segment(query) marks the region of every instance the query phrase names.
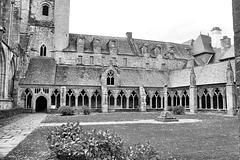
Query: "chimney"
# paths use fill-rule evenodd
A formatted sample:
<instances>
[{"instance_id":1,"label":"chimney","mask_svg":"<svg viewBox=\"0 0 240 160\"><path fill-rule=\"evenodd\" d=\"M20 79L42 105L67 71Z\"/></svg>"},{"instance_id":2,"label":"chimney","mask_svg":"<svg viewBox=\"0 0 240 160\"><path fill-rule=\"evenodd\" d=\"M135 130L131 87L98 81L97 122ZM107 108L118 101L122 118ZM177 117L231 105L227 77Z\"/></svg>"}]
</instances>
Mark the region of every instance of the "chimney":
<instances>
[{"instance_id":1,"label":"chimney","mask_svg":"<svg viewBox=\"0 0 240 160\"><path fill-rule=\"evenodd\" d=\"M127 32L126 35L128 39L132 39L132 32Z\"/></svg>"},{"instance_id":2,"label":"chimney","mask_svg":"<svg viewBox=\"0 0 240 160\"><path fill-rule=\"evenodd\" d=\"M222 40L221 38L221 45L223 50L227 51L231 46L231 38L230 38L226 36L224 36Z\"/></svg>"},{"instance_id":3,"label":"chimney","mask_svg":"<svg viewBox=\"0 0 240 160\"><path fill-rule=\"evenodd\" d=\"M4 34L6 30L5 27L0 26L0 42L1 42L3 38L3 34Z\"/></svg>"},{"instance_id":4,"label":"chimney","mask_svg":"<svg viewBox=\"0 0 240 160\"><path fill-rule=\"evenodd\" d=\"M213 48L221 48L221 43L220 39L222 38L222 31L221 33L222 30L218 27L214 27L211 31L211 41L212 39L211 43Z\"/></svg>"}]
</instances>

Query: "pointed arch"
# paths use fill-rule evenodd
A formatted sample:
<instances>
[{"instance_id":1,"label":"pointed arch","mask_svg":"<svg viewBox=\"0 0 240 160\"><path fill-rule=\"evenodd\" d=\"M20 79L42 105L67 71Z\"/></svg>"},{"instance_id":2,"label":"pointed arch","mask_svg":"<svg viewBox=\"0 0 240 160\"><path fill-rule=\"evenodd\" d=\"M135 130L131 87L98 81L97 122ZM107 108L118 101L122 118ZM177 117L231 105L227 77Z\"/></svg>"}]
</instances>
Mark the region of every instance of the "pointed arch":
<instances>
[{"instance_id":1,"label":"pointed arch","mask_svg":"<svg viewBox=\"0 0 240 160\"><path fill-rule=\"evenodd\" d=\"M21 97L21 101L22 101L24 106L22 106L26 109L31 109L32 107L32 102L33 94L31 90L32 89L28 89L28 88L22 92Z\"/></svg>"},{"instance_id":2,"label":"pointed arch","mask_svg":"<svg viewBox=\"0 0 240 160\"><path fill-rule=\"evenodd\" d=\"M114 71L113 70L109 70L107 74L107 85L114 85Z\"/></svg>"},{"instance_id":3,"label":"pointed arch","mask_svg":"<svg viewBox=\"0 0 240 160\"><path fill-rule=\"evenodd\" d=\"M46 56L47 48L44 44L40 47L40 56Z\"/></svg>"},{"instance_id":4,"label":"pointed arch","mask_svg":"<svg viewBox=\"0 0 240 160\"><path fill-rule=\"evenodd\" d=\"M57 89L56 89L52 92L51 99L51 105L57 106L55 107L58 108L60 107L60 91Z\"/></svg>"},{"instance_id":5,"label":"pointed arch","mask_svg":"<svg viewBox=\"0 0 240 160\"><path fill-rule=\"evenodd\" d=\"M115 99L112 91L109 90L108 93L108 105L110 106L114 106L115 104L114 105L115 102L114 101Z\"/></svg>"},{"instance_id":6,"label":"pointed arch","mask_svg":"<svg viewBox=\"0 0 240 160\"><path fill-rule=\"evenodd\" d=\"M0 46L0 98L3 98L4 96L5 81L6 67L6 59L5 57L3 48Z\"/></svg>"},{"instance_id":7,"label":"pointed arch","mask_svg":"<svg viewBox=\"0 0 240 160\"><path fill-rule=\"evenodd\" d=\"M95 109L100 108L101 108L101 96L99 91L97 89L94 93L93 91L93 94L91 98L91 108Z\"/></svg>"}]
</instances>

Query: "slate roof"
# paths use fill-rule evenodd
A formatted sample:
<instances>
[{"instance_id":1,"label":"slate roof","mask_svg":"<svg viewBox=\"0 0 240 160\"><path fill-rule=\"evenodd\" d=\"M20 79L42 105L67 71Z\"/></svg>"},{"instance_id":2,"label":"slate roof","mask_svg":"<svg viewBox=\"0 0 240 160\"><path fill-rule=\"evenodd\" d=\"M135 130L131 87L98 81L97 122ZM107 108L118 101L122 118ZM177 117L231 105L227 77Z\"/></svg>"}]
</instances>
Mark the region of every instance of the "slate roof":
<instances>
[{"instance_id":1,"label":"slate roof","mask_svg":"<svg viewBox=\"0 0 240 160\"><path fill-rule=\"evenodd\" d=\"M27 72L25 78L20 80L20 84L43 84L47 85L54 84L55 78L56 67L56 63L54 59L53 58L43 57L35 57L37 58L32 58L30 61Z\"/></svg>"},{"instance_id":2,"label":"slate roof","mask_svg":"<svg viewBox=\"0 0 240 160\"><path fill-rule=\"evenodd\" d=\"M194 69L196 77L196 84L199 85L215 84L226 83L226 77L227 65L228 61L223 61L225 62L222 62L206 65L195 67ZM170 87L174 87L189 86L190 84L190 73L191 69L183 69L181 70L175 70L170 72L169 80L170 82ZM235 63L233 59L231 62L234 73L235 71Z\"/></svg>"},{"instance_id":3,"label":"slate roof","mask_svg":"<svg viewBox=\"0 0 240 160\"><path fill-rule=\"evenodd\" d=\"M191 39L187 41L182 43L183 44L191 46L193 45L194 41L195 40Z\"/></svg>"},{"instance_id":4,"label":"slate roof","mask_svg":"<svg viewBox=\"0 0 240 160\"><path fill-rule=\"evenodd\" d=\"M100 79L101 75L105 70L101 67L91 66L61 65L57 65L54 59L51 58L41 57L31 59L26 76L26 77L20 80L20 85L39 85L43 84L48 85L66 85L66 86L70 85L97 86L101 86L101 82ZM123 69L125 68L118 68L120 76L119 83L120 86L138 87L143 85L150 87L162 87L168 83L168 76L166 72L155 70L149 70L133 68Z\"/></svg>"},{"instance_id":5,"label":"slate roof","mask_svg":"<svg viewBox=\"0 0 240 160\"><path fill-rule=\"evenodd\" d=\"M120 72L120 80L121 86L131 86L138 87L143 85L146 87L162 87L166 84L168 84L168 74L162 71L153 70L135 69L121 69Z\"/></svg>"},{"instance_id":6,"label":"slate roof","mask_svg":"<svg viewBox=\"0 0 240 160\"><path fill-rule=\"evenodd\" d=\"M62 65L58 65L56 71L56 79L55 84L58 85L76 85L95 86L101 86L100 80L101 72L102 74L102 70L101 68L91 67L72 66Z\"/></svg>"},{"instance_id":7,"label":"slate roof","mask_svg":"<svg viewBox=\"0 0 240 160\"><path fill-rule=\"evenodd\" d=\"M84 40L84 51L87 52L91 53L93 52L93 48L92 43L93 39L96 38L100 39L102 53L109 53L109 51L108 44L109 40L116 40L116 46L118 50L118 55L137 55L141 56L141 52L140 49L143 45L147 44L148 48L148 53L150 53L152 49L156 48L157 46L161 47L161 53L165 53L170 50L168 49L171 47L175 48L174 49L173 53L175 58L180 59L187 59L191 58L191 54L190 56L188 52L187 54L186 48L190 48L192 47L186 44L179 44L167 42L157 41L148 40L136 39L132 38L130 42L127 37L118 37L102 36L94 35L74 34L70 34L69 37L69 46L63 51L73 52L77 52L77 38L81 36Z\"/></svg>"},{"instance_id":8,"label":"slate roof","mask_svg":"<svg viewBox=\"0 0 240 160\"><path fill-rule=\"evenodd\" d=\"M198 55L204 53L208 53L212 54L216 52L213 51L213 49L211 45L211 37L204 35L199 35L197 39L194 41L193 45L194 51L194 55Z\"/></svg>"},{"instance_id":9,"label":"slate roof","mask_svg":"<svg viewBox=\"0 0 240 160\"><path fill-rule=\"evenodd\" d=\"M231 48L227 50L224 54L222 58L220 58L220 61L222 61L230 59L235 58L234 50L234 46L231 46Z\"/></svg>"}]
</instances>

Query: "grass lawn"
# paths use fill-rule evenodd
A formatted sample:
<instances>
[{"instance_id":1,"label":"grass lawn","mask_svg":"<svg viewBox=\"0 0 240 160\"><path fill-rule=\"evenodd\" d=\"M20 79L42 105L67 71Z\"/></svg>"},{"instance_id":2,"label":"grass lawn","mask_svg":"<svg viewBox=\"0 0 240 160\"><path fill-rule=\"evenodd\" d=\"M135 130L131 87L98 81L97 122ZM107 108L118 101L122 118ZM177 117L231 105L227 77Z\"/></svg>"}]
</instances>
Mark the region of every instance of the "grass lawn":
<instances>
[{"instance_id":1,"label":"grass lawn","mask_svg":"<svg viewBox=\"0 0 240 160\"><path fill-rule=\"evenodd\" d=\"M237 117L230 117L215 115L197 114L199 115L183 115L177 116L178 118L189 119L199 119L203 120L203 122L179 124L135 124L113 125L83 126L85 130L99 129L104 130L108 129L112 132L116 132L124 141L126 146L135 144L141 142L150 141L152 145L156 147L163 159L171 156L180 157L187 159L202 160L208 159L223 160L238 160L238 132ZM46 160L50 155L50 151L48 148L46 139L49 134L55 127L40 127L32 132L29 136L7 155L6 160L11 159L18 160L22 159L37 160ZM65 117L53 114L48 116L43 123L70 122L78 121L83 122L92 121L96 122L101 121L115 121L149 119L154 119L159 113L150 112L148 113L123 113L101 114L94 114L87 116L81 115L70 117Z\"/></svg>"}]
</instances>

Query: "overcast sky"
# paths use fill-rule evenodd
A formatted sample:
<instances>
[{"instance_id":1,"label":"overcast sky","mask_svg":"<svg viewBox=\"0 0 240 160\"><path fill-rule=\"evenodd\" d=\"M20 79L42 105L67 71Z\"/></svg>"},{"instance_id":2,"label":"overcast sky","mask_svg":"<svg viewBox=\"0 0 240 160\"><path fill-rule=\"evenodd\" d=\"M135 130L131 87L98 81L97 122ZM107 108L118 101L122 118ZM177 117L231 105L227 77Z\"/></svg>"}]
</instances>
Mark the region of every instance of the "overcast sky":
<instances>
[{"instance_id":1,"label":"overcast sky","mask_svg":"<svg viewBox=\"0 0 240 160\"><path fill-rule=\"evenodd\" d=\"M232 0L71 0L70 19L70 33L112 36L125 37L125 32L132 32L134 38L182 43L190 39L196 39L200 32L203 34L208 34L213 27L217 26L222 29L222 36L226 35L231 38L233 37L232 16Z\"/></svg>"}]
</instances>

